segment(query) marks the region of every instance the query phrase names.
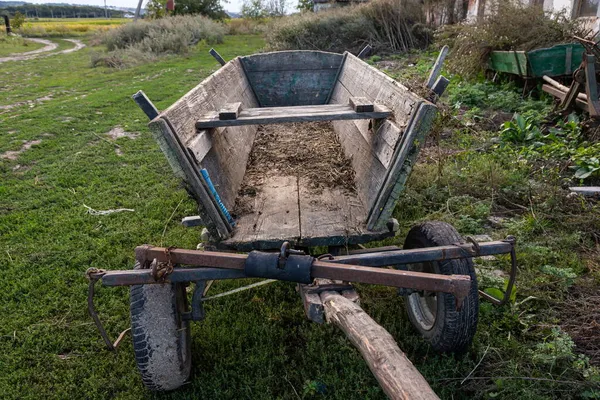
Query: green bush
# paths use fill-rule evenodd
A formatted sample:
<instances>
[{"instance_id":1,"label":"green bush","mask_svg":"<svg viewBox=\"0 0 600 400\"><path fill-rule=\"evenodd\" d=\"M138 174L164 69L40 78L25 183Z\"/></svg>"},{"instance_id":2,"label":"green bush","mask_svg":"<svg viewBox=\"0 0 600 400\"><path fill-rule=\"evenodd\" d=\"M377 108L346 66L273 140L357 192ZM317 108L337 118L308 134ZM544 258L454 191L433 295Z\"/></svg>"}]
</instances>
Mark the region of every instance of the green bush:
<instances>
[{"instance_id":1,"label":"green bush","mask_svg":"<svg viewBox=\"0 0 600 400\"><path fill-rule=\"evenodd\" d=\"M355 53L361 50L366 44L370 44L379 52L405 52L413 48L424 48L429 44L431 35L427 28L423 25L424 17L421 7L415 1L389 0L375 0L367 4L336 8L315 13L304 13L278 19L271 26L267 33L267 42L269 47L274 50L300 49L339 52L350 51Z\"/></svg>"}]
</instances>

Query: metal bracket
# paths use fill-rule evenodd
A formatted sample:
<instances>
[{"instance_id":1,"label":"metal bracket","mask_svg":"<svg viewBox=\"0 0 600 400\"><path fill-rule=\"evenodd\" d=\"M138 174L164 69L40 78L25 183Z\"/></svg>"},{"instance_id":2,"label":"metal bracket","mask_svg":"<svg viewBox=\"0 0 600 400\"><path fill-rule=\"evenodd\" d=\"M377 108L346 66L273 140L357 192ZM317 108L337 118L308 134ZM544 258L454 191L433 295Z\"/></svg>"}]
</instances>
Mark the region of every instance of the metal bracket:
<instances>
[{"instance_id":1,"label":"metal bracket","mask_svg":"<svg viewBox=\"0 0 600 400\"><path fill-rule=\"evenodd\" d=\"M498 299L480 290L478 292L480 296L484 299L489 301L493 304L497 306L501 306L505 304L509 301L515 281L516 281L517 269L516 253L515 249L516 239L514 236L510 235L504 240L504 242L511 244L510 256L511 258L511 269L507 286L506 290L502 299Z\"/></svg>"},{"instance_id":2,"label":"metal bracket","mask_svg":"<svg viewBox=\"0 0 600 400\"><path fill-rule=\"evenodd\" d=\"M191 311L182 315L183 320L200 321L205 318L205 312L202 301L204 293L206 286L206 281L194 281L195 286L194 291L192 296L191 307Z\"/></svg>"},{"instance_id":3,"label":"metal bracket","mask_svg":"<svg viewBox=\"0 0 600 400\"><path fill-rule=\"evenodd\" d=\"M89 268L86 272L86 276L89 281L88 292L88 311L101 335L109 351L116 351L117 348L127 332L132 328L128 328L121 332L116 341L112 342L109 337L95 309L94 301L95 287L96 282L105 274L105 270L94 268Z\"/></svg>"}]
</instances>

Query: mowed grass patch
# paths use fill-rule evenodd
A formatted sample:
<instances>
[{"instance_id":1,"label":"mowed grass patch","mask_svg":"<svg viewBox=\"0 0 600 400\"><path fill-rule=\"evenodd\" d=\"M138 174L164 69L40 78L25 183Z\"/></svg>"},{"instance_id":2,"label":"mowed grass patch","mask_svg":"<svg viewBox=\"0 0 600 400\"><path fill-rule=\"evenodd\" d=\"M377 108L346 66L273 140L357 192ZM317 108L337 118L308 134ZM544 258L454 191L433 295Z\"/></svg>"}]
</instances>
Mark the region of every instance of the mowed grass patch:
<instances>
[{"instance_id":1,"label":"mowed grass patch","mask_svg":"<svg viewBox=\"0 0 600 400\"><path fill-rule=\"evenodd\" d=\"M23 38L16 36L8 36L4 33L0 33L0 57L10 56L8 55L32 51L36 50L44 46L43 44L27 40Z\"/></svg>"},{"instance_id":2,"label":"mowed grass patch","mask_svg":"<svg viewBox=\"0 0 600 400\"><path fill-rule=\"evenodd\" d=\"M145 390L136 368L130 339L126 338L117 354L107 351L87 312L87 282L83 273L89 267L126 270L133 267L135 246L146 243L194 249L199 239L199 229L184 229L178 222L183 216L196 214L196 205L179 185L165 159L146 127L146 118L129 97L142 88L161 110L166 108L219 66L208 53L209 46L201 45L187 57L171 57L157 63L124 70L88 67L91 48L67 55L7 64L2 74L0 106L24 103L0 112L0 153L22 151L15 160L1 159L0 210L0 299L4 311L0 317L0 338L4 349L0 356L0 399L68 398L79 399L200 398L296 398L296 392L307 398L315 396L338 399L385 398L382 391L358 353L335 327L314 325L304 318L301 303L292 283L278 283L207 303L207 320L193 326L193 374L190 384L175 392L158 396ZM425 349L423 342L411 332L396 292L383 288L365 308L384 323L404 344L406 340ZM97 309L112 338L130 325L127 288L99 288L96 297ZM254 36L233 36L216 48L225 59L255 52L264 46L261 38ZM104 134L119 124L126 132L141 133L137 139L121 138L114 141ZM88 215L85 205L97 210L129 208L135 211L102 216ZM211 292L217 293L251 282L247 280L216 283ZM464 364L459 373L467 373L471 363ZM26 149L25 144L38 140L42 141Z\"/></svg>"}]
</instances>

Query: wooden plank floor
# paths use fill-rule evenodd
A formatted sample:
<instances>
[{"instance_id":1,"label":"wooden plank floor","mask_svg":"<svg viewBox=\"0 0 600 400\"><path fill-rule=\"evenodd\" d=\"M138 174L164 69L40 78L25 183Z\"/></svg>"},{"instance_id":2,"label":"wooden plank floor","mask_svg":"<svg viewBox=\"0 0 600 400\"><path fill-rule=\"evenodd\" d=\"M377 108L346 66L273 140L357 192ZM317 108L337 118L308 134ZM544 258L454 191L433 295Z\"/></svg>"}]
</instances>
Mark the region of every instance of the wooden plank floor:
<instances>
[{"instance_id":1,"label":"wooden plank floor","mask_svg":"<svg viewBox=\"0 0 600 400\"><path fill-rule=\"evenodd\" d=\"M320 194L309 187L308 179L289 176L271 177L261 188L256 197L253 212L242 216L237 221L233 236L229 239L220 243L220 247L242 251L278 249L284 241L304 247L317 246L342 246L378 240L394 235L388 232L368 232L365 225L366 210L356 194L337 188L324 188Z\"/></svg>"},{"instance_id":2,"label":"wooden plank floor","mask_svg":"<svg viewBox=\"0 0 600 400\"><path fill-rule=\"evenodd\" d=\"M253 206L253 212L243 215L237 220L233 236L222 243L224 246L242 250L279 248L285 240L295 243L300 239L300 228L297 178L290 176L279 176L271 179L261 187L255 198L255 202Z\"/></svg>"}]
</instances>

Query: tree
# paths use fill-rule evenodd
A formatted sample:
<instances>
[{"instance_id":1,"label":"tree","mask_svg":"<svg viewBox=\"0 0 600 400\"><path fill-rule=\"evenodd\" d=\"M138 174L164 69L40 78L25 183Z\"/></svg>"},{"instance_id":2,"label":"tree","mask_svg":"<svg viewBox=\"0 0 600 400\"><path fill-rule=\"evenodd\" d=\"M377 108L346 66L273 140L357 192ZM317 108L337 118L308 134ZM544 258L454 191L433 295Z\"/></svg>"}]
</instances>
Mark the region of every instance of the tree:
<instances>
[{"instance_id":1,"label":"tree","mask_svg":"<svg viewBox=\"0 0 600 400\"><path fill-rule=\"evenodd\" d=\"M199 14L206 16L213 19L225 19L227 16L221 4L220 0L175 0L175 8L173 12L174 15Z\"/></svg>"},{"instance_id":2,"label":"tree","mask_svg":"<svg viewBox=\"0 0 600 400\"><path fill-rule=\"evenodd\" d=\"M241 13L243 18L255 19L259 19L265 16L265 11L261 0L244 0L242 7Z\"/></svg>"},{"instance_id":3,"label":"tree","mask_svg":"<svg viewBox=\"0 0 600 400\"><path fill-rule=\"evenodd\" d=\"M147 11L148 15L151 19L156 19L164 17L166 14L166 0L149 0L146 6Z\"/></svg>"},{"instance_id":4,"label":"tree","mask_svg":"<svg viewBox=\"0 0 600 400\"><path fill-rule=\"evenodd\" d=\"M303 12L306 11L310 11L310 12L314 11L314 4L313 0L299 0L297 7L297 9Z\"/></svg>"},{"instance_id":5,"label":"tree","mask_svg":"<svg viewBox=\"0 0 600 400\"><path fill-rule=\"evenodd\" d=\"M265 0L264 5L264 10L268 16L281 16L285 15L287 7L286 0Z\"/></svg>"},{"instance_id":6,"label":"tree","mask_svg":"<svg viewBox=\"0 0 600 400\"><path fill-rule=\"evenodd\" d=\"M20 28L23 24L25 21L25 15L18 11L14 14L14 15L12 19L12 27L16 29Z\"/></svg>"},{"instance_id":7,"label":"tree","mask_svg":"<svg viewBox=\"0 0 600 400\"><path fill-rule=\"evenodd\" d=\"M242 8L242 14L243 18L257 19L265 17L276 17L285 15L287 8L287 0L244 0Z\"/></svg>"}]
</instances>

